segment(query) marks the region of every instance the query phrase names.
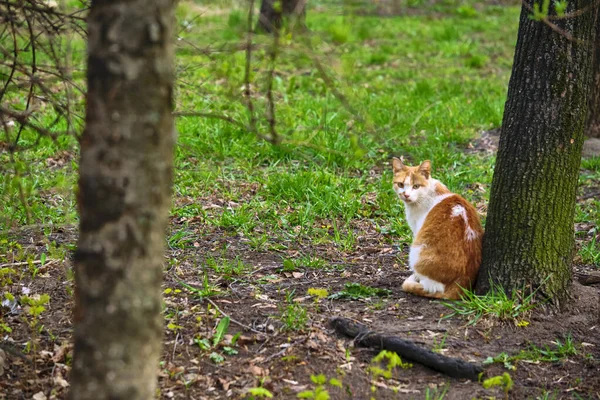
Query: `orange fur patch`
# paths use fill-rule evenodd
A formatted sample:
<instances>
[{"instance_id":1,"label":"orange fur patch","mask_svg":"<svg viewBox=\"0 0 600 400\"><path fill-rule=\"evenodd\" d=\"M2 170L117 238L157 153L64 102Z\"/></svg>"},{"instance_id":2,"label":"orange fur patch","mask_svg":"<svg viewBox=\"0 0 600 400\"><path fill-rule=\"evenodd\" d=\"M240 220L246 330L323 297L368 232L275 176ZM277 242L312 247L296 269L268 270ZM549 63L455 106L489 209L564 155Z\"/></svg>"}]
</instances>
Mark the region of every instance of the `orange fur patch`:
<instances>
[{"instance_id":1,"label":"orange fur patch","mask_svg":"<svg viewBox=\"0 0 600 400\"><path fill-rule=\"evenodd\" d=\"M413 267L416 272L445 285L447 291L457 284L469 290L475 282L481 262L481 250L483 231L477 212L465 199L458 195L454 194L433 207L428 214L422 227L416 236L413 245L422 246L418 261ZM456 205L463 207L466 215L466 221L459 215L453 215L453 209ZM474 238L467 234L469 229L474 232Z\"/></svg>"}]
</instances>

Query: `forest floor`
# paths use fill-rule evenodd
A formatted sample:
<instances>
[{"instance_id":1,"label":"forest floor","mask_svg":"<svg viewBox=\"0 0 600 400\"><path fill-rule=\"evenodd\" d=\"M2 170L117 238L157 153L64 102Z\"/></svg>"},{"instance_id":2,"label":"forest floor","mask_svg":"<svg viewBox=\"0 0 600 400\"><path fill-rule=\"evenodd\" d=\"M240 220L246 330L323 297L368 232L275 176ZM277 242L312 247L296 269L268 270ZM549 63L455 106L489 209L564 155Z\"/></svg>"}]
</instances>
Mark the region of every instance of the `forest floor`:
<instances>
[{"instance_id":1,"label":"forest floor","mask_svg":"<svg viewBox=\"0 0 600 400\"><path fill-rule=\"evenodd\" d=\"M403 155L412 163L431 158L434 176L473 203L485 219L498 132L490 129L500 126L516 36L519 7L468 1L445 1L443 7L388 17L347 15L324 2L307 13L310 44L283 37L275 71L270 73L270 40L257 35L253 53L251 93L258 129L267 133L269 100L264 91L271 79L281 145L272 146L244 127L248 120L247 100L239 95L244 84L246 13L234 7L214 9L211 2L201 2L205 15L185 0L178 5L179 20L177 111L200 111L213 117L180 117L177 121L179 135L175 158L174 198L167 238L164 290L164 348L160 366L159 395L160 399L291 398L346 399L468 399L472 398L551 399L600 399L600 209L600 156L582 160L575 218L576 246L572 300L560 314L522 297L487 296L481 299L479 318L472 301L446 303L410 296L399 289L408 274L406 254L412 237L391 187L390 156ZM65 399L71 358L73 289L72 254L77 242L76 184L78 151L76 138L40 139L26 128L20 138L21 153L0 152L0 292L3 296L0 311L0 399ZM353 341L334 334L328 320L338 316L354 319L381 333L411 340L426 349L485 366L482 382L454 379L403 358L403 364L374 361L378 351L353 346ZM39 118L51 124L55 117L48 107ZM497 376L497 386L485 388L483 380ZM85 50L72 56L82 64Z\"/></svg>"},{"instance_id":2,"label":"forest floor","mask_svg":"<svg viewBox=\"0 0 600 400\"><path fill-rule=\"evenodd\" d=\"M352 340L336 335L328 321L338 315L364 323L373 331L406 339L441 354L484 365L485 373L481 380L508 373L514 384L507 397L517 399L600 398L600 282L587 286L574 282L571 301L561 313L540 306L529 312L516 312L501 319L490 312L474 323L475 316L456 315L442 302L419 298L400 291L400 284L409 274L406 266L407 246L392 245L369 221L356 221L356 247L347 252L332 244L315 245L309 242L280 242L281 251L258 250L249 245L248 239L234 231L205 225L199 221L172 217L170 231L177 232L184 223L187 236L197 238L188 247L168 249L164 288L166 323L160 378L160 399L261 398L262 387L276 398L296 398L299 393L326 391L334 399L398 398L429 399L504 398L506 384L484 389L481 382L452 378L415 363L391 368L391 377L378 376L372 366L386 369L387 362L374 362L377 350L355 347ZM72 348L72 297L71 262L69 256L62 261L48 260L36 272L35 279L24 279L10 289L11 294L46 293L52 298L51 307L35 322L23 317L23 311L16 303L3 322L14 328L5 343L4 378L0 399L63 398L68 386L67 380ZM75 245L77 237L75 226L63 226L48 236L38 227L24 227L10 237L29 253L44 254L48 238L58 245ZM495 139L486 131L470 151L494 152ZM597 266L578 262L574 265L576 276L600 276ZM599 190L597 185L580 188L580 202L588 201L586 194ZM224 199L210 198L202 204L208 208L224 204ZM20 349L33 340L37 345L24 356ZM505 299L506 304L526 306L527 301ZM587 231L591 226L578 224L575 229ZM313 290L326 290L325 297ZM218 327L227 318L229 326Z\"/></svg>"}]
</instances>

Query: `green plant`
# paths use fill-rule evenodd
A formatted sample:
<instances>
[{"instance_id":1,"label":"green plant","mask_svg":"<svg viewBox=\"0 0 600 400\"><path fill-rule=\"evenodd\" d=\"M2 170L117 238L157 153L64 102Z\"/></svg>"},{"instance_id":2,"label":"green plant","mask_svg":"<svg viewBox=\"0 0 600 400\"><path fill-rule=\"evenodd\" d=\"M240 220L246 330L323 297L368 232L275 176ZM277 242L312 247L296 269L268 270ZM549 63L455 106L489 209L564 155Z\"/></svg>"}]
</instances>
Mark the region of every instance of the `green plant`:
<instances>
[{"instance_id":1,"label":"green plant","mask_svg":"<svg viewBox=\"0 0 600 400\"><path fill-rule=\"evenodd\" d=\"M579 254L583 262L587 264L591 264L599 268L600 268L600 244L597 243L597 239L595 229L594 232L594 236L591 241L582 245L579 251Z\"/></svg>"},{"instance_id":2,"label":"green plant","mask_svg":"<svg viewBox=\"0 0 600 400\"><path fill-rule=\"evenodd\" d=\"M427 386L425 393L425 399L428 400L443 400L448 391L451 385L447 384L442 388L441 392L439 388L432 389L428 387Z\"/></svg>"},{"instance_id":3,"label":"green plant","mask_svg":"<svg viewBox=\"0 0 600 400\"><path fill-rule=\"evenodd\" d=\"M250 242L250 247L254 250L258 251L262 251L266 249L269 242L269 238L267 234L263 234L259 236L251 236L249 240Z\"/></svg>"},{"instance_id":4,"label":"green plant","mask_svg":"<svg viewBox=\"0 0 600 400\"><path fill-rule=\"evenodd\" d=\"M383 350L374 357L368 369L374 383L379 377L381 377L387 380L391 379L393 370L397 367L404 369L412 368L412 364L403 362L397 353L385 350ZM377 391L377 386L373 383L370 390L374 393ZM385 369L381 368L381 362L388 360Z\"/></svg>"},{"instance_id":5,"label":"green plant","mask_svg":"<svg viewBox=\"0 0 600 400\"><path fill-rule=\"evenodd\" d=\"M514 385L514 383L509 373L506 372L501 375L492 377L487 379L483 381L482 386L486 389L497 386L503 387L502 388L505 393L505 398L508 399L508 393Z\"/></svg>"},{"instance_id":6,"label":"green plant","mask_svg":"<svg viewBox=\"0 0 600 400\"><path fill-rule=\"evenodd\" d=\"M443 305L454 311L441 319L446 319L455 316L460 316L468 318L468 325L473 325L483 318L500 320L501 321L511 321L517 324L524 320L537 305L534 298L535 290L526 295L521 291L515 291L510 296L505 293L503 289L493 283L489 292L483 295L477 295L471 291L467 290L463 290L462 300L454 302L442 302Z\"/></svg>"},{"instance_id":7,"label":"green plant","mask_svg":"<svg viewBox=\"0 0 600 400\"><path fill-rule=\"evenodd\" d=\"M217 273L222 278L226 280L231 280L248 272L251 268L251 266L246 264L240 259L237 257L232 260L224 259L226 258L217 259L213 257L208 257L205 261L206 265Z\"/></svg>"},{"instance_id":8,"label":"green plant","mask_svg":"<svg viewBox=\"0 0 600 400\"><path fill-rule=\"evenodd\" d=\"M332 378L328 381L326 376L323 373L318 375L311 375L311 380L314 385L314 389L300 392L297 396L298 398L320 400L326 400L330 399L330 395L328 391L325 386L328 383L330 386L339 388L343 387L341 381L335 378Z\"/></svg>"},{"instance_id":9,"label":"green plant","mask_svg":"<svg viewBox=\"0 0 600 400\"><path fill-rule=\"evenodd\" d=\"M287 258L283 260L283 271L292 272L297 270L301 268L320 269L326 267L328 263L324 260L318 257L313 256L309 255L303 255L297 258Z\"/></svg>"},{"instance_id":10,"label":"green plant","mask_svg":"<svg viewBox=\"0 0 600 400\"><path fill-rule=\"evenodd\" d=\"M179 230L168 237L168 244L169 248L174 249L183 249L189 246L194 240L190 233L185 230Z\"/></svg>"},{"instance_id":11,"label":"green plant","mask_svg":"<svg viewBox=\"0 0 600 400\"><path fill-rule=\"evenodd\" d=\"M382 297L391 296L391 291L387 289L375 288L365 286L359 283L346 283L343 291L332 294L327 298L332 299L348 299L355 300L366 299L371 298L377 296Z\"/></svg>"},{"instance_id":12,"label":"green plant","mask_svg":"<svg viewBox=\"0 0 600 400\"><path fill-rule=\"evenodd\" d=\"M529 345L528 349L522 350L517 354L511 356L504 352L494 357L488 357L483 364L502 363L506 369L512 370L516 369L516 362L525 360L532 362L556 362L578 354L578 351L573 340L571 335L569 333L563 341L557 339L553 342L554 349L547 345L541 348L533 344Z\"/></svg>"},{"instance_id":13,"label":"green plant","mask_svg":"<svg viewBox=\"0 0 600 400\"><path fill-rule=\"evenodd\" d=\"M204 338L198 335L194 339L194 341L202 350L207 351L213 350L208 357L216 364L222 363L226 358L216 350L220 347L222 348L222 352L226 355L234 355L238 352L230 346L220 346L224 336L227 332L230 322L230 317L225 316L219 321L211 340L208 338ZM232 345L235 345L235 341L239 335L238 333L232 340Z\"/></svg>"},{"instance_id":14,"label":"green plant","mask_svg":"<svg viewBox=\"0 0 600 400\"><path fill-rule=\"evenodd\" d=\"M382 350L372 360L372 364L369 368L369 370L375 380L380 376L386 379L392 379L392 372L394 368L399 367L403 369L407 369L412 368L412 364L403 361L397 353L385 350ZM382 369L378 364L386 360L387 360L386 369Z\"/></svg>"},{"instance_id":15,"label":"green plant","mask_svg":"<svg viewBox=\"0 0 600 400\"><path fill-rule=\"evenodd\" d=\"M258 398L273 398L273 394L268 390L262 387L256 387L248 389L247 394L250 395L249 399Z\"/></svg>"},{"instance_id":16,"label":"green plant","mask_svg":"<svg viewBox=\"0 0 600 400\"><path fill-rule=\"evenodd\" d=\"M37 344L38 338L44 326L40 324L40 315L46 310L45 306L50 300L50 296L46 294L30 296L25 295L20 297L20 303L25 306L26 315L30 318L24 317L31 331L31 339L28 343L27 347L34 353L34 359L37 354ZM5 293L5 298L11 300L12 295Z\"/></svg>"},{"instance_id":17,"label":"green plant","mask_svg":"<svg viewBox=\"0 0 600 400\"><path fill-rule=\"evenodd\" d=\"M307 325L308 321L308 317L307 310L301 305L293 302L289 304L282 310L280 318L284 325L284 329L289 330L300 331L305 329Z\"/></svg>"},{"instance_id":18,"label":"green plant","mask_svg":"<svg viewBox=\"0 0 600 400\"><path fill-rule=\"evenodd\" d=\"M437 335L433 337L434 341L434 345L432 350L437 353L442 353L444 349L445 343L449 332L447 332L443 335L442 339L438 342L437 337Z\"/></svg>"},{"instance_id":19,"label":"green plant","mask_svg":"<svg viewBox=\"0 0 600 400\"><path fill-rule=\"evenodd\" d=\"M12 285L13 281L12 277L16 274L16 272L14 268L8 267L4 267L0 268L0 288L3 287L7 286Z\"/></svg>"},{"instance_id":20,"label":"green plant","mask_svg":"<svg viewBox=\"0 0 600 400\"><path fill-rule=\"evenodd\" d=\"M204 273L202 283L202 288L197 288L190 285L182 281L177 281L180 285L191 292L195 296L201 299L207 297L211 297L220 293L222 293L217 286L210 284L208 274Z\"/></svg>"}]
</instances>

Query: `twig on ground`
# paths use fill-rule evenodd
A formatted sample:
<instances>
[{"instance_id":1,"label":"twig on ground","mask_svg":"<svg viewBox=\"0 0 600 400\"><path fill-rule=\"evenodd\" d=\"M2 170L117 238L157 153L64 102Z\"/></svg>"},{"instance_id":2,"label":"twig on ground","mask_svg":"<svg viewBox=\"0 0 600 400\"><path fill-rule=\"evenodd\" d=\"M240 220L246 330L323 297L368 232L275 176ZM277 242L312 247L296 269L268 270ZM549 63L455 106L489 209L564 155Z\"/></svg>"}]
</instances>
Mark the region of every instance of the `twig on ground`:
<instances>
[{"instance_id":1,"label":"twig on ground","mask_svg":"<svg viewBox=\"0 0 600 400\"><path fill-rule=\"evenodd\" d=\"M209 302L215 309L225 317L228 317L231 322L249 331L256 333L256 334L265 335L265 333L254 329L249 326L242 323L234 319L229 315L225 313L217 306L215 302L208 298L204 299Z\"/></svg>"},{"instance_id":2,"label":"twig on ground","mask_svg":"<svg viewBox=\"0 0 600 400\"><path fill-rule=\"evenodd\" d=\"M292 343L288 346L282 349L282 350L270 355L260 362L262 363L266 363L279 356L283 355L283 354L294 346L302 343L306 341L308 339L306 338L302 338Z\"/></svg>"},{"instance_id":3,"label":"twig on ground","mask_svg":"<svg viewBox=\"0 0 600 400\"><path fill-rule=\"evenodd\" d=\"M34 261L16 262L10 263L0 264L0 268L8 267L19 266L34 264L41 264L41 260L32 260ZM46 264L59 260L47 259L46 259L44 263Z\"/></svg>"}]
</instances>

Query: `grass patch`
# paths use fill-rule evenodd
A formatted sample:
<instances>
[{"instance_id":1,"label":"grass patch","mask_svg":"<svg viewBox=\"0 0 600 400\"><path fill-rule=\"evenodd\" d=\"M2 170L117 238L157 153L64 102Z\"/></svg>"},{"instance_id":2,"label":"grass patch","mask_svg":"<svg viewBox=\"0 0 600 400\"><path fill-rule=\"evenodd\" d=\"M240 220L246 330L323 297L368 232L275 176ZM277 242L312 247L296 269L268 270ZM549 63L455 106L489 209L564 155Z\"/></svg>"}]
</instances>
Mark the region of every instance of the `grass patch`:
<instances>
[{"instance_id":1,"label":"grass patch","mask_svg":"<svg viewBox=\"0 0 600 400\"><path fill-rule=\"evenodd\" d=\"M387 289L375 288L363 285L359 283L346 283L343 290L328 296L329 299L347 299L354 300L369 299L375 297L385 297L390 296L392 292Z\"/></svg>"},{"instance_id":2,"label":"grass patch","mask_svg":"<svg viewBox=\"0 0 600 400\"><path fill-rule=\"evenodd\" d=\"M471 291L467 290L463 291L462 300L454 302L440 302L453 311L449 314L444 316L442 320L456 316L460 316L468 320L468 325L476 325L481 319L496 320L503 322L512 322L518 326L528 326L526 319L532 310L538 305L534 299L535 291L527 295L523 295L523 291L514 291L510 296L501 288L493 284L489 292L484 295L477 295Z\"/></svg>"},{"instance_id":3,"label":"grass patch","mask_svg":"<svg viewBox=\"0 0 600 400\"><path fill-rule=\"evenodd\" d=\"M540 347L533 344L529 345L528 349L522 350L518 353L514 355L509 355L504 352L494 357L489 357L484 361L484 365L496 363L501 363L506 368L512 370L516 369L516 362L523 361L534 363L543 362L555 362L562 361L571 356L579 355L579 352L570 334L562 341L558 339L553 342L551 347L547 345Z\"/></svg>"},{"instance_id":4,"label":"grass patch","mask_svg":"<svg viewBox=\"0 0 600 400\"><path fill-rule=\"evenodd\" d=\"M291 272L302 268L317 269L322 269L326 268L330 264L325 260L316 256L308 255L303 255L297 258L288 258L283 260L283 271Z\"/></svg>"},{"instance_id":5,"label":"grass patch","mask_svg":"<svg viewBox=\"0 0 600 400\"><path fill-rule=\"evenodd\" d=\"M597 236L595 235L589 242L583 244L579 250L579 254L583 263L587 264L591 264L600 269L600 245L597 241Z\"/></svg>"}]
</instances>

